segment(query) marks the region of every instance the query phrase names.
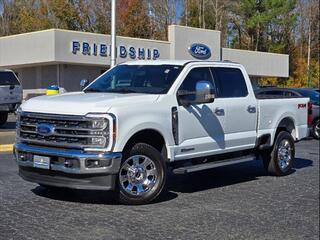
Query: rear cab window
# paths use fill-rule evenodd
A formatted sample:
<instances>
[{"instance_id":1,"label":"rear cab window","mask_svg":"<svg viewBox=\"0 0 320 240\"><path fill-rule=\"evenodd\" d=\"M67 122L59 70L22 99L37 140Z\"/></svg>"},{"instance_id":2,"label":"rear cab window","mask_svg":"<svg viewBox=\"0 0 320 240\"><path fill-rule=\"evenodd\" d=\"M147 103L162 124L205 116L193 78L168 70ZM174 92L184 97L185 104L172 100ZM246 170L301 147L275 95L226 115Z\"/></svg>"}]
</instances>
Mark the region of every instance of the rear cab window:
<instances>
[{"instance_id":1,"label":"rear cab window","mask_svg":"<svg viewBox=\"0 0 320 240\"><path fill-rule=\"evenodd\" d=\"M0 71L0 86L15 85L20 85L20 83L14 73L10 71Z\"/></svg>"},{"instance_id":2,"label":"rear cab window","mask_svg":"<svg viewBox=\"0 0 320 240\"><path fill-rule=\"evenodd\" d=\"M262 92L259 94L266 95L271 95L278 96L282 96L285 94L281 91L264 91L266 92Z\"/></svg>"},{"instance_id":3,"label":"rear cab window","mask_svg":"<svg viewBox=\"0 0 320 240\"><path fill-rule=\"evenodd\" d=\"M214 78L216 83L217 92L217 96L221 98L230 98L245 97L248 95L248 91L246 82L241 70L237 68L221 67L212 67L211 69L214 74Z\"/></svg>"}]
</instances>

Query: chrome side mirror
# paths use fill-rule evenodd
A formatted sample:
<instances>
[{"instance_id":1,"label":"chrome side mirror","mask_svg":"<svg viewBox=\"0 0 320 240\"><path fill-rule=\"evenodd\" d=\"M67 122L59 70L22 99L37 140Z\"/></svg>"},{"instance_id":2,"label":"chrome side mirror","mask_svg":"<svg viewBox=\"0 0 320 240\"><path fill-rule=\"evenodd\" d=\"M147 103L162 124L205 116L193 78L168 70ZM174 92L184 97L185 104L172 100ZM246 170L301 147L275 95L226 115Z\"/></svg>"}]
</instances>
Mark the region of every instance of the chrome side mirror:
<instances>
[{"instance_id":1,"label":"chrome side mirror","mask_svg":"<svg viewBox=\"0 0 320 240\"><path fill-rule=\"evenodd\" d=\"M214 88L211 82L207 81L198 81L195 87L195 91L180 90L179 89L177 94L179 103L182 105L187 107L192 104L198 104L209 103L213 102L215 97L214 92Z\"/></svg>"},{"instance_id":2,"label":"chrome side mirror","mask_svg":"<svg viewBox=\"0 0 320 240\"><path fill-rule=\"evenodd\" d=\"M83 79L81 80L80 81L80 91L81 91L89 85L89 81L87 79Z\"/></svg>"},{"instance_id":3,"label":"chrome side mirror","mask_svg":"<svg viewBox=\"0 0 320 240\"><path fill-rule=\"evenodd\" d=\"M209 103L213 102L215 97L214 92L214 88L211 82L207 81L198 81L196 84L196 90L195 103L199 104L202 103Z\"/></svg>"}]
</instances>

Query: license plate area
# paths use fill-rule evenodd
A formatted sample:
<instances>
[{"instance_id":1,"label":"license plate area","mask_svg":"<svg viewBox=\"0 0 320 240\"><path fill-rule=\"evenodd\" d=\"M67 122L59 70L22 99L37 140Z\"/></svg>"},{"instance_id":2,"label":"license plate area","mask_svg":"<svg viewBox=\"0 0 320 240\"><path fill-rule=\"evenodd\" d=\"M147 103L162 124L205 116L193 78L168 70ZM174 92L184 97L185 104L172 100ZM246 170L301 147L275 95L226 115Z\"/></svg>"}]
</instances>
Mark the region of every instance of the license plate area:
<instances>
[{"instance_id":1,"label":"license plate area","mask_svg":"<svg viewBox=\"0 0 320 240\"><path fill-rule=\"evenodd\" d=\"M35 155L33 157L33 166L36 168L46 169L50 169L50 157Z\"/></svg>"}]
</instances>

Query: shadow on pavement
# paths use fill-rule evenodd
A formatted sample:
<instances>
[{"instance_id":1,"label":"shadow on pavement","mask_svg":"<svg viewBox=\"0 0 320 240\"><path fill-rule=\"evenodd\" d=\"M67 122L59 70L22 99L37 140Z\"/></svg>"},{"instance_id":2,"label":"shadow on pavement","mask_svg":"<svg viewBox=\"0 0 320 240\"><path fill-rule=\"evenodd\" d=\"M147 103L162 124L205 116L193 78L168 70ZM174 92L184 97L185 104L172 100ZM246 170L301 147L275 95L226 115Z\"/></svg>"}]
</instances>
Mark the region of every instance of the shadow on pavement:
<instances>
[{"instance_id":1,"label":"shadow on pavement","mask_svg":"<svg viewBox=\"0 0 320 240\"><path fill-rule=\"evenodd\" d=\"M296 158L293 164L293 168L296 169L300 169L308 167L312 167L313 165L313 161L308 159L298 158Z\"/></svg>"},{"instance_id":2,"label":"shadow on pavement","mask_svg":"<svg viewBox=\"0 0 320 240\"><path fill-rule=\"evenodd\" d=\"M190 193L228 186L245 182L253 181L257 180L261 177L267 175L260 161L254 161L227 166L183 175L178 175L168 174L167 191L157 199L152 204L169 201L178 197L178 193ZM114 192L108 191L77 190L61 188L55 188L51 189L45 187L39 186L31 190L32 192L39 196L56 200L82 203L116 205L120 204L116 200ZM300 169L313 166L313 161L301 158L296 158L294 164L294 169ZM293 170L294 175L295 170Z\"/></svg>"},{"instance_id":3,"label":"shadow on pavement","mask_svg":"<svg viewBox=\"0 0 320 240\"><path fill-rule=\"evenodd\" d=\"M249 162L236 164L228 166L216 168L199 172L192 173L184 175L173 175L170 180L168 188L175 192L189 193L207 190L237 184L244 182L253 181L258 179L259 177L267 175L260 161L255 160Z\"/></svg>"},{"instance_id":4,"label":"shadow on pavement","mask_svg":"<svg viewBox=\"0 0 320 240\"><path fill-rule=\"evenodd\" d=\"M191 173L191 174L171 176L171 181L169 181L168 185L169 190L176 192L189 193L201 191L228 186L245 182L258 180L261 176L268 176L262 165L261 161L254 160L250 162L231 165L232 166L226 166L200 172ZM293 169L291 174L295 174L296 170L304 168L313 166L313 161L308 159L296 158L294 162Z\"/></svg>"},{"instance_id":5,"label":"shadow on pavement","mask_svg":"<svg viewBox=\"0 0 320 240\"><path fill-rule=\"evenodd\" d=\"M83 190L79 190L63 188L48 188L41 186L39 186L31 190L33 193L39 196L56 200L73 202L91 204L120 205L116 198L116 195L111 191L105 191ZM169 201L177 197L178 195L172 192L168 192L163 194L155 201L150 204L157 203Z\"/></svg>"},{"instance_id":6,"label":"shadow on pavement","mask_svg":"<svg viewBox=\"0 0 320 240\"><path fill-rule=\"evenodd\" d=\"M2 126L1 126L0 130L15 130L16 126L16 122L7 122L7 123Z\"/></svg>"},{"instance_id":7,"label":"shadow on pavement","mask_svg":"<svg viewBox=\"0 0 320 240\"><path fill-rule=\"evenodd\" d=\"M1 131L4 132L9 130L14 131L16 128L16 116L14 114L10 114L8 118L8 120L5 124L0 127L0 133Z\"/></svg>"}]
</instances>

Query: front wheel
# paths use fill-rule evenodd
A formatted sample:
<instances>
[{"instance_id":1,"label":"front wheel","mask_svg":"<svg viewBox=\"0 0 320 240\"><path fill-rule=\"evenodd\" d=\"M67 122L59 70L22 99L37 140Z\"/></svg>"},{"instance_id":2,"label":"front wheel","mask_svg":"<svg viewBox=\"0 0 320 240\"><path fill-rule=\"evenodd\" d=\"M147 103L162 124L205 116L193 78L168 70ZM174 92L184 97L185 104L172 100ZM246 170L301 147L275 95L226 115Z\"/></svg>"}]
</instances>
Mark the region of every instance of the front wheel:
<instances>
[{"instance_id":1,"label":"front wheel","mask_svg":"<svg viewBox=\"0 0 320 240\"><path fill-rule=\"evenodd\" d=\"M264 152L262 155L262 159L265 167L269 174L273 175L278 176L288 175L292 170L293 161L295 157L295 149L294 140L292 136L287 132L281 131L277 136L273 147L271 152Z\"/></svg>"},{"instance_id":2,"label":"front wheel","mask_svg":"<svg viewBox=\"0 0 320 240\"><path fill-rule=\"evenodd\" d=\"M58 187L44 184L40 184L38 185L48 190L53 191L58 191L65 188L61 187Z\"/></svg>"},{"instance_id":3,"label":"front wheel","mask_svg":"<svg viewBox=\"0 0 320 240\"><path fill-rule=\"evenodd\" d=\"M132 204L136 205L149 203L159 196L164 187L166 179L166 167L164 159L159 151L150 145L143 143L135 144L132 149L125 153L120 169L118 177L118 193L120 202L124 204Z\"/></svg>"},{"instance_id":4,"label":"front wheel","mask_svg":"<svg viewBox=\"0 0 320 240\"><path fill-rule=\"evenodd\" d=\"M320 119L319 119L315 121L312 127L312 135L314 138L319 140L320 138Z\"/></svg>"}]
</instances>

